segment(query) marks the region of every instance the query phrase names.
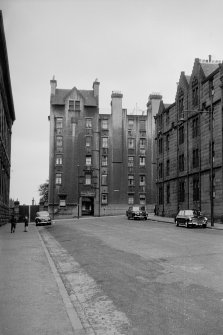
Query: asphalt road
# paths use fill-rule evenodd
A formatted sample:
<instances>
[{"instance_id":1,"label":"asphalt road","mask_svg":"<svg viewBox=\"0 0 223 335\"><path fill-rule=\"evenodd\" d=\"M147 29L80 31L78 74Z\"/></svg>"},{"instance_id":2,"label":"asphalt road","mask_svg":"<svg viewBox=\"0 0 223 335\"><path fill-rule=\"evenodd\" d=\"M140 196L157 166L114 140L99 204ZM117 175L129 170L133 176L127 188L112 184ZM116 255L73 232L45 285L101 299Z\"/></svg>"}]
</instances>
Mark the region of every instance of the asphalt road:
<instances>
[{"instance_id":1,"label":"asphalt road","mask_svg":"<svg viewBox=\"0 0 223 335\"><path fill-rule=\"evenodd\" d=\"M129 221L124 217L107 217L105 218L82 218L78 220L57 221L52 227L40 229L40 233L44 236L44 231L50 232L59 244L76 263L76 269L72 272L84 271L84 277L88 276L94 280L94 294L91 299L95 299L95 285L98 297L102 291L106 298L99 298L113 303L116 309L126 316L125 324L117 334L152 335L193 335L219 335L223 333L223 231L206 229L189 229L178 227L172 224L147 221ZM79 302L83 301L84 307L87 311L91 298L84 298L85 285L89 285L89 280L83 279L81 289L76 284L72 289L79 289ZM98 309L95 303L89 314L93 323L94 309ZM97 330L95 326L95 334L101 334ZM53 256L58 257L59 251ZM86 287L86 291L90 289Z\"/></svg>"}]
</instances>

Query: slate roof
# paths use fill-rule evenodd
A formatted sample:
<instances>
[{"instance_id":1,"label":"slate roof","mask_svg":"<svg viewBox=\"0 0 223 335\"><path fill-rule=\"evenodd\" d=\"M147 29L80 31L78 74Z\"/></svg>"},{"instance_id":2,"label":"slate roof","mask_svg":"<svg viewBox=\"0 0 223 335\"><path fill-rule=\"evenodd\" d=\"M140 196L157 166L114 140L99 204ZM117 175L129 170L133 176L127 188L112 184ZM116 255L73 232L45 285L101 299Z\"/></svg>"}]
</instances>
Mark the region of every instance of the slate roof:
<instances>
[{"instance_id":1,"label":"slate roof","mask_svg":"<svg viewBox=\"0 0 223 335\"><path fill-rule=\"evenodd\" d=\"M54 105L64 105L66 97L68 96L71 91L70 89L56 89L55 96L53 94L51 97L51 104ZM97 106L97 101L95 97L94 96L93 90L78 90L78 91L83 97L85 106L93 106L93 107Z\"/></svg>"},{"instance_id":2,"label":"slate roof","mask_svg":"<svg viewBox=\"0 0 223 335\"><path fill-rule=\"evenodd\" d=\"M219 65L218 63L202 63L201 61L200 65L201 63L201 67L204 73L205 77L207 77L217 69L218 69Z\"/></svg>"},{"instance_id":3,"label":"slate roof","mask_svg":"<svg viewBox=\"0 0 223 335\"><path fill-rule=\"evenodd\" d=\"M188 83L189 84L191 76L187 75L185 75L185 77Z\"/></svg>"}]
</instances>

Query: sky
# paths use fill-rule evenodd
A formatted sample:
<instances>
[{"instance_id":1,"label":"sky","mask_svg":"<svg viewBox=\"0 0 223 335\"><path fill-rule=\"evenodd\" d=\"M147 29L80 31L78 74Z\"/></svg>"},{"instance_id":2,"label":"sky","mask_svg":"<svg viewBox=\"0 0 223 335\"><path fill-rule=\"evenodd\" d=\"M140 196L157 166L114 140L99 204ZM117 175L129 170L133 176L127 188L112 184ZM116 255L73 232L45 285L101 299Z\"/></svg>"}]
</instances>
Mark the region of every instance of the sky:
<instances>
[{"instance_id":1,"label":"sky","mask_svg":"<svg viewBox=\"0 0 223 335\"><path fill-rule=\"evenodd\" d=\"M95 79L100 81L99 105L102 113L110 112L111 91L121 91L123 95L123 108L127 108L129 114L137 110L146 110L149 94L157 92L162 95L164 103L173 103L181 71L185 71L187 75L191 74L195 58L207 59L210 54L214 60L223 60L223 48L222 37L223 25L222 16L223 0L74 0L0 0L0 7L3 17L16 119L12 128L11 175L10 198L20 201L20 204L32 204L32 198L37 205L40 199L38 187L47 180L49 175L49 124L48 117L50 113L50 80L55 76L58 88L69 89L73 88L90 90Z\"/></svg>"}]
</instances>

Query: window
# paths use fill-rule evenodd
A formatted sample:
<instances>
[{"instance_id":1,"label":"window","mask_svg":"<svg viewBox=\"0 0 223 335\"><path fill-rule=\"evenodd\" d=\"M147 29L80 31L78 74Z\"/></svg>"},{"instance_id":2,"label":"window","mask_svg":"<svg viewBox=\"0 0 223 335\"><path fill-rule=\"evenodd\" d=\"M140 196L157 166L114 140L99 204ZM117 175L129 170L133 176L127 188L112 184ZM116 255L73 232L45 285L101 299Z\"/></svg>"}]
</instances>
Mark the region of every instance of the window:
<instances>
[{"instance_id":1,"label":"window","mask_svg":"<svg viewBox=\"0 0 223 335\"><path fill-rule=\"evenodd\" d=\"M57 155L56 158L56 165L62 165L62 155Z\"/></svg>"},{"instance_id":2,"label":"window","mask_svg":"<svg viewBox=\"0 0 223 335\"><path fill-rule=\"evenodd\" d=\"M79 100L75 100L75 111L80 111L80 101Z\"/></svg>"},{"instance_id":3,"label":"window","mask_svg":"<svg viewBox=\"0 0 223 335\"><path fill-rule=\"evenodd\" d=\"M62 128L63 126L63 118L58 118L60 117L56 118L56 126L57 130L58 128Z\"/></svg>"},{"instance_id":4,"label":"window","mask_svg":"<svg viewBox=\"0 0 223 335\"><path fill-rule=\"evenodd\" d=\"M92 140L91 136L86 136L86 147L91 147Z\"/></svg>"},{"instance_id":5,"label":"window","mask_svg":"<svg viewBox=\"0 0 223 335\"><path fill-rule=\"evenodd\" d=\"M145 205L146 203L146 196L144 194L140 194L139 199L140 205Z\"/></svg>"},{"instance_id":6,"label":"window","mask_svg":"<svg viewBox=\"0 0 223 335\"><path fill-rule=\"evenodd\" d=\"M92 128L92 119L88 118L86 118L86 128Z\"/></svg>"},{"instance_id":7,"label":"window","mask_svg":"<svg viewBox=\"0 0 223 335\"><path fill-rule=\"evenodd\" d=\"M104 205L108 204L108 195L106 194L102 194L101 197L101 201L102 205Z\"/></svg>"},{"instance_id":8,"label":"window","mask_svg":"<svg viewBox=\"0 0 223 335\"><path fill-rule=\"evenodd\" d=\"M158 172L159 178L162 178L163 176L163 163L159 163L158 168Z\"/></svg>"},{"instance_id":9,"label":"window","mask_svg":"<svg viewBox=\"0 0 223 335\"><path fill-rule=\"evenodd\" d=\"M166 151L169 151L169 136L171 135L167 134L166 137Z\"/></svg>"},{"instance_id":10,"label":"window","mask_svg":"<svg viewBox=\"0 0 223 335\"><path fill-rule=\"evenodd\" d=\"M128 186L134 186L134 176L132 175L128 175Z\"/></svg>"},{"instance_id":11,"label":"window","mask_svg":"<svg viewBox=\"0 0 223 335\"><path fill-rule=\"evenodd\" d=\"M107 166L108 164L108 156L102 155L102 166Z\"/></svg>"},{"instance_id":12,"label":"window","mask_svg":"<svg viewBox=\"0 0 223 335\"><path fill-rule=\"evenodd\" d=\"M61 136L57 136L56 139L56 147L62 147L63 143L63 137Z\"/></svg>"},{"instance_id":13,"label":"window","mask_svg":"<svg viewBox=\"0 0 223 335\"><path fill-rule=\"evenodd\" d=\"M180 172L184 171L184 154L180 154L182 155L179 155L179 170Z\"/></svg>"},{"instance_id":14,"label":"window","mask_svg":"<svg viewBox=\"0 0 223 335\"><path fill-rule=\"evenodd\" d=\"M107 130L108 128L108 120L106 119L102 119L101 122L101 127L103 130Z\"/></svg>"},{"instance_id":15,"label":"window","mask_svg":"<svg viewBox=\"0 0 223 335\"><path fill-rule=\"evenodd\" d=\"M134 203L134 197L132 196L128 196L128 203L129 205L133 205Z\"/></svg>"},{"instance_id":16,"label":"window","mask_svg":"<svg viewBox=\"0 0 223 335\"><path fill-rule=\"evenodd\" d=\"M128 138L128 148L130 149L134 149L134 139L130 138Z\"/></svg>"},{"instance_id":17,"label":"window","mask_svg":"<svg viewBox=\"0 0 223 335\"><path fill-rule=\"evenodd\" d=\"M74 100L69 100L68 104L69 102L69 106L68 109L74 111Z\"/></svg>"},{"instance_id":18,"label":"window","mask_svg":"<svg viewBox=\"0 0 223 335\"><path fill-rule=\"evenodd\" d=\"M62 207L66 207L66 201L64 199L60 199L59 206Z\"/></svg>"},{"instance_id":19,"label":"window","mask_svg":"<svg viewBox=\"0 0 223 335\"><path fill-rule=\"evenodd\" d=\"M170 163L169 158L166 162L166 176L169 176L170 167Z\"/></svg>"},{"instance_id":20,"label":"window","mask_svg":"<svg viewBox=\"0 0 223 335\"><path fill-rule=\"evenodd\" d=\"M146 137L146 131L140 131L140 137Z\"/></svg>"},{"instance_id":21,"label":"window","mask_svg":"<svg viewBox=\"0 0 223 335\"><path fill-rule=\"evenodd\" d=\"M182 181L179 181L179 200L180 202L184 202L185 198L185 185L184 180L180 180Z\"/></svg>"},{"instance_id":22,"label":"window","mask_svg":"<svg viewBox=\"0 0 223 335\"><path fill-rule=\"evenodd\" d=\"M60 173L56 173L56 176L55 181L57 185L61 185L62 181L62 174Z\"/></svg>"},{"instance_id":23,"label":"window","mask_svg":"<svg viewBox=\"0 0 223 335\"><path fill-rule=\"evenodd\" d=\"M91 185L91 174L85 174L85 185Z\"/></svg>"},{"instance_id":24,"label":"window","mask_svg":"<svg viewBox=\"0 0 223 335\"><path fill-rule=\"evenodd\" d=\"M192 128L192 137L194 138L198 136L199 134L199 125L198 121L199 122L198 118L194 118L196 119L193 119Z\"/></svg>"},{"instance_id":25,"label":"window","mask_svg":"<svg viewBox=\"0 0 223 335\"><path fill-rule=\"evenodd\" d=\"M141 186L145 186L146 178L145 180L145 175L140 175L139 180L139 185Z\"/></svg>"},{"instance_id":26,"label":"window","mask_svg":"<svg viewBox=\"0 0 223 335\"><path fill-rule=\"evenodd\" d=\"M158 150L159 148L159 154L162 154L163 150L163 140L161 137L158 142L158 147L159 145Z\"/></svg>"},{"instance_id":27,"label":"window","mask_svg":"<svg viewBox=\"0 0 223 335\"><path fill-rule=\"evenodd\" d=\"M197 148L198 149L194 149L193 152L193 168L195 168L199 167L199 149Z\"/></svg>"},{"instance_id":28,"label":"window","mask_svg":"<svg viewBox=\"0 0 223 335\"><path fill-rule=\"evenodd\" d=\"M162 205L163 203L163 187L161 186L159 186L159 204Z\"/></svg>"},{"instance_id":29,"label":"window","mask_svg":"<svg viewBox=\"0 0 223 335\"><path fill-rule=\"evenodd\" d=\"M108 148L108 137L102 137L102 148Z\"/></svg>"},{"instance_id":30,"label":"window","mask_svg":"<svg viewBox=\"0 0 223 335\"><path fill-rule=\"evenodd\" d=\"M193 178L193 201L199 201L200 196L199 187L199 176L198 178L197 176Z\"/></svg>"},{"instance_id":31,"label":"window","mask_svg":"<svg viewBox=\"0 0 223 335\"><path fill-rule=\"evenodd\" d=\"M179 108L179 117L182 118L184 117L184 104L183 106L184 99L183 95L179 97L179 102L178 100Z\"/></svg>"},{"instance_id":32,"label":"window","mask_svg":"<svg viewBox=\"0 0 223 335\"><path fill-rule=\"evenodd\" d=\"M128 167L133 167L134 165L134 157L132 156L128 156Z\"/></svg>"},{"instance_id":33,"label":"window","mask_svg":"<svg viewBox=\"0 0 223 335\"><path fill-rule=\"evenodd\" d=\"M168 205L170 202L170 186L171 185L167 184L166 191L166 201Z\"/></svg>"},{"instance_id":34,"label":"window","mask_svg":"<svg viewBox=\"0 0 223 335\"><path fill-rule=\"evenodd\" d=\"M145 130L146 128L146 124L145 120L140 120L139 123L139 129L141 130Z\"/></svg>"},{"instance_id":35,"label":"window","mask_svg":"<svg viewBox=\"0 0 223 335\"><path fill-rule=\"evenodd\" d=\"M195 77L192 82L192 103L194 107L198 105L198 81Z\"/></svg>"},{"instance_id":36,"label":"window","mask_svg":"<svg viewBox=\"0 0 223 335\"><path fill-rule=\"evenodd\" d=\"M139 163L140 167L145 166L145 157L140 157Z\"/></svg>"},{"instance_id":37,"label":"window","mask_svg":"<svg viewBox=\"0 0 223 335\"><path fill-rule=\"evenodd\" d=\"M63 122L63 118L56 118L56 134L58 135L62 134Z\"/></svg>"},{"instance_id":38,"label":"window","mask_svg":"<svg viewBox=\"0 0 223 335\"><path fill-rule=\"evenodd\" d=\"M128 129L133 129L134 125L134 120L133 119L129 119L128 122Z\"/></svg>"},{"instance_id":39,"label":"window","mask_svg":"<svg viewBox=\"0 0 223 335\"><path fill-rule=\"evenodd\" d=\"M101 185L105 186L108 185L108 181L107 178L108 180L108 175L106 174L102 174L101 179Z\"/></svg>"},{"instance_id":40,"label":"window","mask_svg":"<svg viewBox=\"0 0 223 335\"><path fill-rule=\"evenodd\" d=\"M140 147L140 149L144 149L145 148L146 140L144 138L140 138L140 143L139 141Z\"/></svg>"},{"instance_id":41,"label":"window","mask_svg":"<svg viewBox=\"0 0 223 335\"><path fill-rule=\"evenodd\" d=\"M184 126L181 126L179 129L179 144L183 144L184 142Z\"/></svg>"},{"instance_id":42,"label":"window","mask_svg":"<svg viewBox=\"0 0 223 335\"><path fill-rule=\"evenodd\" d=\"M92 157L90 156L86 156L86 166L91 166L92 164Z\"/></svg>"}]
</instances>

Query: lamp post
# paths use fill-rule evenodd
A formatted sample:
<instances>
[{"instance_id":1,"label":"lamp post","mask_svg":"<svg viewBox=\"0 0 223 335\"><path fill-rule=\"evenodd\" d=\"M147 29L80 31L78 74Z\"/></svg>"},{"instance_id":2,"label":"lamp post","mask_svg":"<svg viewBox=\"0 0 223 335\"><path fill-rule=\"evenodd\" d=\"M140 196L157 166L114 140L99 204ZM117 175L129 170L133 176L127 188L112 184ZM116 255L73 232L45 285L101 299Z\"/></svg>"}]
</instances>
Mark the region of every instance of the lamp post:
<instances>
[{"instance_id":1,"label":"lamp post","mask_svg":"<svg viewBox=\"0 0 223 335\"><path fill-rule=\"evenodd\" d=\"M77 199L78 213L78 220L80 216L79 205L79 167L80 167L78 163L77 168Z\"/></svg>"},{"instance_id":2,"label":"lamp post","mask_svg":"<svg viewBox=\"0 0 223 335\"><path fill-rule=\"evenodd\" d=\"M213 193L213 102L214 90L215 89L211 88L211 112L210 127L211 135L210 133L211 141L211 153L210 157L211 161L211 174L210 178L211 190L210 189L211 195L210 193L211 201L211 225L213 228L214 224L214 210Z\"/></svg>"}]
</instances>

